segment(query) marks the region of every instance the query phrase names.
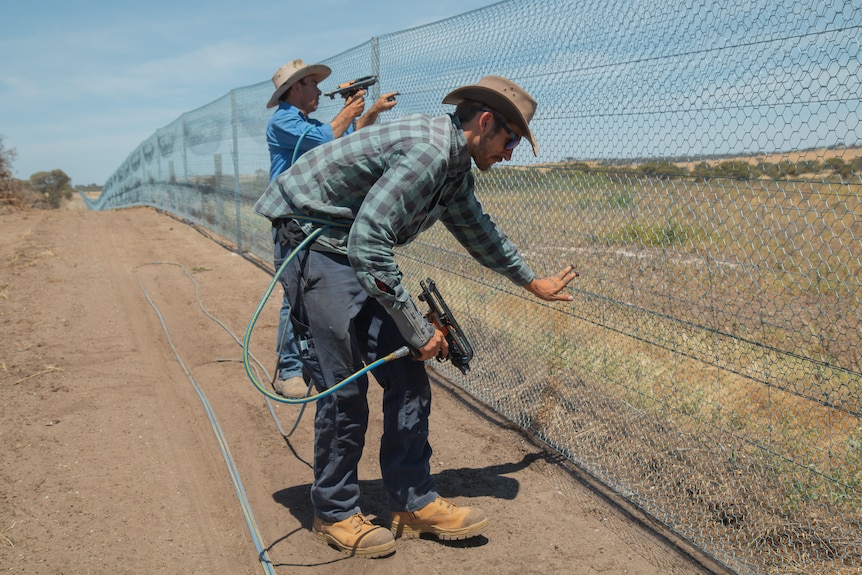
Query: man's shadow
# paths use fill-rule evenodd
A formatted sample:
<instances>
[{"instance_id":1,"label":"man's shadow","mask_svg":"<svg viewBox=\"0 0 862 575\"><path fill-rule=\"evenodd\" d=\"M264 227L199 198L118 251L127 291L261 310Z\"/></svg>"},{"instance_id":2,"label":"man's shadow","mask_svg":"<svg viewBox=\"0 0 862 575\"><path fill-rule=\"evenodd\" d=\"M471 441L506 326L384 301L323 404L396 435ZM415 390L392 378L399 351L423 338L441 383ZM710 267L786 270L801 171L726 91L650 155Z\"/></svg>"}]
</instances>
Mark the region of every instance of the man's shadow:
<instances>
[{"instance_id":1,"label":"man's shadow","mask_svg":"<svg viewBox=\"0 0 862 575\"><path fill-rule=\"evenodd\" d=\"M520 471L537 461L543 460L549 463L559 461L559 455L539 452L527 454L520 461L495 465L483 468L462 468L445 470L436 475L437 490L440 495L447 498L460 497L492 497L511 501L516 498L520 489L519 481L506 475ZM273 493L273 499L287 509L299 522L304 529L311 529L314 517L310 497L310 484L306 483L281 490ZM389 528L389 511L386 492L381 479L360 481L360 505L365 515L375 517L374 523ZM443 544L461 547L471 547L484 545L488 540L482 536L471 539L456 541L439 541Z\"/></svg>"}]
</instances>

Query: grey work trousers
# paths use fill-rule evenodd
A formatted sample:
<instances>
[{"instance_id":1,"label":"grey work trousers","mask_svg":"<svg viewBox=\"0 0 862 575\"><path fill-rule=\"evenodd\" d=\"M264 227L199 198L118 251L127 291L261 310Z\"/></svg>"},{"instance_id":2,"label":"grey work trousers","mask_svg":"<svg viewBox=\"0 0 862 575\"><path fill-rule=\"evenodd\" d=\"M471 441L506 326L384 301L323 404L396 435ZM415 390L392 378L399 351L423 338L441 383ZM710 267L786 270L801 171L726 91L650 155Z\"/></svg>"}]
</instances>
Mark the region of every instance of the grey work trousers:
<instances>
[{"instance_id":1,"label":"grey work trousers","mask_svg":"<svg viewBox=\"0 0 862 575\"><path fill-rule=\"evenodd\" d=\"M318 392L328 389L367 365L406 344L394 322L381 304L367 294L358 282L346 256L304 249L285 269L283 280L291 301L292 317L303 365L313 378ZM424 363L408 357L387 362L371 372L383 388L383 432L380 449L380 465L391 511L415 511L436 499L435 482L430 473L431 447L428 440L428 419L431 407L431 389ZM364 446L369 414L367 398L368 378L364 375L316 402L312 502L316 516L326 521L341 521L360 511L358 465Z\"/></svg>"}]
</instances>

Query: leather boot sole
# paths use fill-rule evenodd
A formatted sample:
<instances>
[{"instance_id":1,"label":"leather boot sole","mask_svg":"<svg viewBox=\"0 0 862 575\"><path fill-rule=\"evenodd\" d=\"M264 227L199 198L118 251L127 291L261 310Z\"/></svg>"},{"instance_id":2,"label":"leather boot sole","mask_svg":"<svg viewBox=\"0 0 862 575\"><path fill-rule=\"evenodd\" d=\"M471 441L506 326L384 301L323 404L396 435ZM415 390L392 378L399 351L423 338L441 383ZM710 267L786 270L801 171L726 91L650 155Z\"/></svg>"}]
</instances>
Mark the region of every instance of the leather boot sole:
<instances>
[{"instance_id":1,"label":"leather boot sole","mask_svg":"<svg viewBox=\"0 0 862 575\"><path fill-rule=\"evenodd\" d=\"M396 542L392 540L379 545L367 547L349 546L342 543L332 536L323 532L312 530L314 537L352 556L371 558L381 557L390 554L395 551Z\"/></svg>"},{"instance_id":2,"label":"leather boot sole","mask_svg":"<svg viewBox=\"0 0 862 575\"><path fill-rule=\"evenodd\" d=\"M442 529L434 525L417 523L413 524L393 522L391 530L396 538L416 539L423 533L429 533L441 540L461 540L471 538L482 534L488 526L489 522L488 517L474 524L457 529Z\"/></svg>"}]
</instances>

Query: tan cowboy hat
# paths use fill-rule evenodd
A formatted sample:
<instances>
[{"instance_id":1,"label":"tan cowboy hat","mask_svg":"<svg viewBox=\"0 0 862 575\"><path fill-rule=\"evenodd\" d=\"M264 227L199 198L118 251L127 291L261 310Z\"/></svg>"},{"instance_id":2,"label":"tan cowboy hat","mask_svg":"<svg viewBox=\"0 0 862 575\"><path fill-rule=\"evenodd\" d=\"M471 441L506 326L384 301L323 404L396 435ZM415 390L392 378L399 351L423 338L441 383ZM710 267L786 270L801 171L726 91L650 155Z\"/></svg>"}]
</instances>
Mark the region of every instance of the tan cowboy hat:
<instances>
[{"instance_id":1,"label":"tan cowboy hat","mask_svg":"<svg viewBox=\"0 0 862 575\"><path fill-rule=\"evenodd\" d=\"M323 64L307 65L300 59L296 59L276 70L272 78L273 83L276 88L266 107L271 108L277 105L282 95L296 82L308 76L314 76L318 82L321 82L331 74L331 69Z\"/></svg>"},{"instance_id":2,"label":"tan cowboy hat","mask_svg":"<svg viewBox=\"0 0 862 575\"><path fill-rule=\"evenodd\" d=\"M463 86L452 91L443 99L442 103L456 105L465 100L474 101L485 104L519 127L526 138L530 141L535 156L538 156L538 146L534 136L528 127L537 107L537 101L521 87L509 79L499 76L485 76L475 85Z\"/></svg>"}]
</instances>

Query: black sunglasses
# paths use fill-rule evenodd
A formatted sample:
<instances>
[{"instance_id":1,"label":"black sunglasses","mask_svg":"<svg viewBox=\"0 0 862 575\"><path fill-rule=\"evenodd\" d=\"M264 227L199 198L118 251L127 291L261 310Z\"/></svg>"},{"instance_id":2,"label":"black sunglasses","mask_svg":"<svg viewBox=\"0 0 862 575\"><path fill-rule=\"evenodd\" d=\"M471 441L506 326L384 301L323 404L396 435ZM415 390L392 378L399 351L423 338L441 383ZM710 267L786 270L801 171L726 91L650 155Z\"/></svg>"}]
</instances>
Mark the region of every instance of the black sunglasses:
<instances>
[{"instance_id":1,"label":"black sunglasses","mask_svg":"<svg viewBox=\"0 0 862 575\"><path fill-rule=\"evenodd\" d=\"M487 111L491 113L496 123L502 127L510 138L505 145L504 149L510 151L517 147L521 140L521 137L519 136L512 130L508 126L497 113L490 109L485 108L484 111Z\"/></svg>"}]
</instances>

